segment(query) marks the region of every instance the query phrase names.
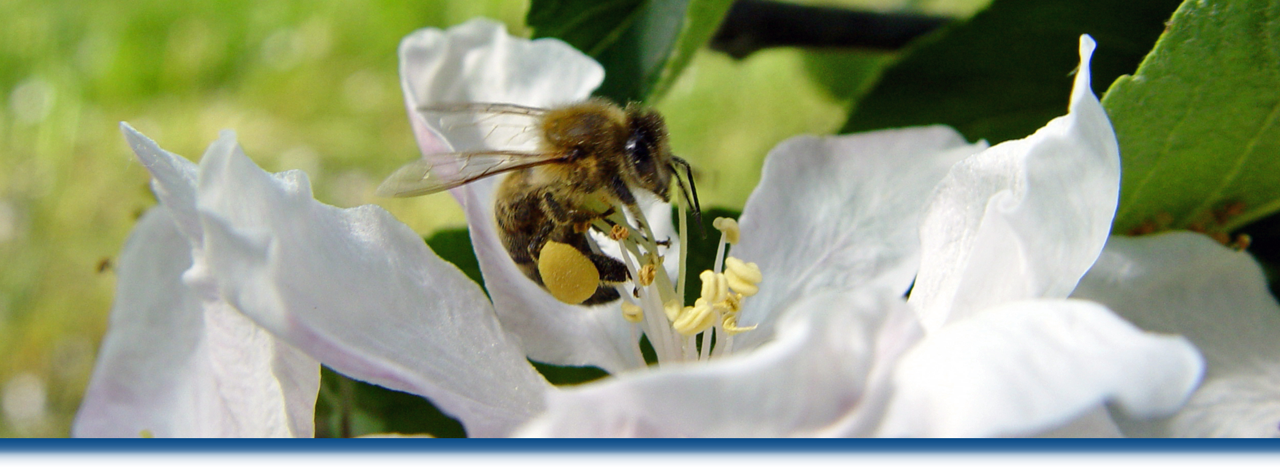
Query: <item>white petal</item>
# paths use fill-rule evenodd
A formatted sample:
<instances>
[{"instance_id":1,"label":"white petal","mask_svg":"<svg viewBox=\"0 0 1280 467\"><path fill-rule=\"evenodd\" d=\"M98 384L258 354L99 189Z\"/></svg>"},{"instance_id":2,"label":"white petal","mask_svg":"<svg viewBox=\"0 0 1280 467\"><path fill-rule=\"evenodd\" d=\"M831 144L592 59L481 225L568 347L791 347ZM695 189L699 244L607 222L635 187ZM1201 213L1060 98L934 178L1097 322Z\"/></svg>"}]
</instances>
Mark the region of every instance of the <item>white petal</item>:
<instances>
[{"instance_id":1,"label":"white petal","mask_svg":"<svg viewBox=\"0 0 1280 467\"><path fill-rule=\"evenodd\" d=\"M443 411L459 418L472 436L499 436L541 409L543 392L549 387L505 336L481 290L452 265L436 257L415 233L375 205L343 210L314 201L305 175L296 171L273 176L256 167L234 144L234 135L224 131L223 141L214 145L229 150L207 154L201 165L199 200L208 262L187 275L191 283L213 282L228 301L264 327L342 373L383 386L430 397Z\"/></svg>"},{"instance_id":2,"label":"white petal","mask_svg":"<svg viewBox=\"0 0 1280 467\"><path fill-rule=\"evenodd\" d=\"M202 303L198 295L181 281L182 274L192 263L189 240L179 232L166 208L156 208L144 215L120 255L118 287L108 332L103 341L96 366L72 430L76 437L138 437L146 433L159 437L223 437L312 436L314 406L319 385L319 363L276 340L224 303L214 301Z\"/></svg>"},{"instance_id":3,"label":"white petal","mask_svg":"<svg viewBox=\"0 0 1280 467\"><path fill-rule=\"evenodd\" d=\"M883 131L835 137L800 137L787 140L770 152L764 164L761 181L750 197L741 218L742 242L731 249L731 255L759 264L765 278L760 293L745 302L741 323L762 325L760 329L740 336L745 349L770 337L773 318L771 314L786 307L790 302L818 290L857 287L885 287L904 294L918 270L918 218L934 188L954 163L985 148L985 143L968 145L960 134L947 127L937 126Z\"/></svg>"},{"instance_id":4,"label":"white petal","mask_svg":"<svg viewBox=\"0 0 1280 467\"><path fill-rule=\"evenodd\" d=\"M1105 242L1115 210L1119 186L1118 146L1106 115L1090 88L1089 60L1094 44L1087 36L1081 36L1081 63L1076 77L1068 115L1055 119L1027 139L1002 143L956 165L940 185L921 226L922 253L921 270L909 301L920 311L926 329L933 330L950 320L961 319L987 307L1015 300L1066 297L1095 260Z\"/></svg>"},{"instance_id":5,"label":"white petal","mask_svg":"<svg viewBox=\"0 0 1280 467\"><path fill-rule=\"evenodd\" d=\"M1181 412L1174 419L1158 423L1121 422L1128 434L1167 436L1275 436L1280 433L1280 327L1280 307L1269 292L1262 270L1247 253L1233 251L1202 235L1184 232L1137 238L1112 237L1094 267L1082 280L1073 296L1100 301L1140 327L1152 331L1183 334L1203 352L1208 363L1204 383Z\"/></svg>"},{"instance_id":6,"label":"white petal","mask_svg":"<svg viewBox=\"0 0 1280 467\"><path fill-rule=\"evenodd\" d=\"M126 123L121 122L120 127L130 147L152 176L152 188L161 204L165 206L181 232L197 247L202 242L202 235L196 210L196 195L197 165L182 157L164 150L152 140L138 132Z\"/></svg>"},{"instance_id":7,"label":"white petal","mask_svg":"<svg viewBox=\"0 0 1280 467\"><path fill-rule=\"evenodd\" d=\"M1105 407L1099 405L1063 426L1038 434L1037 437L1048 438L1118 438L1124 436Z\"/></svg>"},{"instance_id":8,"label":"white petal","mask_svg":"<svg viewBox=\"0 0 1280 467\"><path fill-rule=\"evenodd\" d=\"M530 40L509 36L503 25L486 19L475 19L446 31L430 28L417 31L403 39L399 49L401 81L410 118L424 155L451 150L469 150L495 146L507 149L536 149L536 141L528 137L537 134L524 128L532 121L528 118L497 115L461 115L462 119L439 120L440 116L427 115L417 110L421 105L470 102L514 104L535 107L548 107L582 101L603 81L604 69L589 57L556 39ZM483 130L474 125L479 120L486 124Z\"/></svg>"},{"instance_id":9,"label":"white petal","mask_svg":"<svg viewBox=\"0 0 1280 467\"><path fill-rule=\"evenodd\" d=\"M933 333L901 359L894 378L896 392L879 434L887 436L1001 436L1034 434L1062 426L1101 403L1112 402L1134 416L1167 416L1181 406L1197 383L1203 369L1201 357L1184 338L1143 333L1096 303L1076 300L1041 300L1011 303L949 325Z\"/></svg>"},{"instance_id":10,"label":"white petal","mask_svg":"<svg viewBox=\"0 0 1280 467\"><path fill-rule=\"evenodd\" d=\"M548 396L548 410L520 431L525 436L607 437L612 436L690 436L711 437L734 436L810 436L827 434L835 426L847 427L863 405L863 387L880 356L873 354L886 345L875 337L891 313L910 316L910 312L893 293L881 290L876 293L828 293L808 297L796 304L799 308L779 325L777 339L752 351L717 361L664 366L659 371L627 373L600 383L587 384Z\"/></svg>"},{"instance_id":11,"label":"white petal","mask_svg":"<svg viewBox=\"0 0 1280 467\"><path fill-rule=\"evenodd\" d=\"M560 365L597 366L613 373L644 366L644 362L634 356L633 325L622 318L619 302L592 307L567 305L554 298L520 271L499 239L494 224L485 220L493 218L492 193L482 181L460 190L470 226L470 236L489 293L504 329L518 337L525 352L533 360Z\"/></svg>"},{"instance_id":12,"label":"white petal","mask_svg":"<svg viewBox=\"0 0 1280 467\"><path fill-rule=\"evenodd\" d=\"M423 29L406 38L401 45L401 76L411 120L424 155L443 151L481 148L534 149L537 143L528 137L537 134L527 130L530 120L517 117L487 115L479 119L440 121L415 110L421 105L466 102L507 103L539 107L582 101L603 81L603 70L596 62L562 42L551 39L529 41L507 35L502 25L486 20L474 20L444 32L434 29ZM557 301L521 273L498 238L494 225L493 194L502 176L476 181L452 191L466 211L472 241L486 284L504 328L518 338L526 354L534 360L561 365L595 365L614 373L645 364L634 356L632 325L623 319L616 303L591 309L567 305Z\"/></svg>"}]
</instances>

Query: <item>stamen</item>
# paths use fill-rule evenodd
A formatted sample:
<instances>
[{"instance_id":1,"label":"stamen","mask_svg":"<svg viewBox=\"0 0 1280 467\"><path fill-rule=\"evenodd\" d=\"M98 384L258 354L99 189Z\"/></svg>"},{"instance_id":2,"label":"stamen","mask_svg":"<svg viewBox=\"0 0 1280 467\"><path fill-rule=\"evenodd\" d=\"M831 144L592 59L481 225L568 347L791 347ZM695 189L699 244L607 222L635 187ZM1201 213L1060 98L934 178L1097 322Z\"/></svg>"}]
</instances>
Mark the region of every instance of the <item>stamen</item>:
<instances>
[{"instance_id":1,"label":"stamen","mask_svg":"<svg viewBox=\"0 0 1280 467\"><path fill-rule=\"evenodd\" d=\"M635 279L643 286L648 286L653 283L656 275L656 267L652 264L646 264L640 268L638 272L638 277Z\"/></svg>"},{"instance_id":2,"label":"stamen","mask_svg":"<svg viewBox=\"0 0 1280 467\"><path fill-rule=\"evenodd\" d=\"M621 307L623 316L628 322L635 323L641 322L644 318L643 310L640 306L628 301L623 301Z\"/></svg>"},{"instance_id":3,"label":"stamen","mask_svg":"<svg viewBox=\"0 0 1280 467\"><path fill-rule=\"evenodd\" d=\"M687 278L686 268L688 248L687 229L687 205L689 201L687 194L678 199L679 212L678 225L678 236L680 244L679 262L678 267L676 285L676 297L683 301L685 294L685 286Z\"/></svg>"},{"instance_id":4,"label":"stamen","mask_svg":"<svg viewBox=\"0 0 1280 467\"><path fill-rule=\"evenodd\" d=\"M670 361L686 361L707 359L732 352L734 334L753 330L756 326L744 327L737 325L743 299L758 293L762 275L757 265L727 256L728 244L739 242L740 230L736 220L725 218L716 219L714 226L722 232L713 268L700 274L702 284L701 295L692 306L684 306L683 295L686 277L687 239L687 199L678 199L680 246L678 272L674 282L662 266L664 258L659 248L671 248L667 241L658 243L642 211L632 206L615 205L592 224L597 230L604 232L621 246L621 258L632 278L632 284L637 300L625 297L621 306L622 315L628 322L637 324L632 331L643 331L653 345L660 364Z\"/></svg>"},{"instance_id":5,"label":"stamen","mask_svg":"<svg viewBox=\"0 0 1280 467\"><path fill-rule=\"evenodd\" d=\"M664 312L670 322L675 322L684 311L684 307L681 306L680 302L676 300L668 301L664 306Z\"/></svg>"},{"instance_id":6,"label":"stamen","mask_svg":"<svg viewBox=\"0 0 1280 467\"><path fill-rule=\"evenodd\" d=\"M703 272L699 276L702 282L701 299L709 303L717 303L725 300L728 294L727 281L723 274L716 273L708 270Z\"/></svg>"},{"instance_id":7,"label":"stamen","mask_svg":"<svg viewBox=\"0 0 1280 467\"><path fill-rule=\"evenodd\" d=\"M714 306L705 300L700 298L695 302L695 306L685 308L681 316L672 323L672 327L679 333L686 336L694 335L707 329L715 324L717 313Z\"/></svg>"},{"instance_id":8,"label":"stamen","mask_svg":"<svg viewBox=\"0 0 1280 467\"><path fill-rule=\"evenodd\" d=\"M721 217L713 220L713 227L721 231L724 236L726 241L730 244L737 244L740 239L740 230L736 220L729 218Z\"/></svg>"},{"instance_id":9,"label":"stamen","mask_svg":"<svg viewBox=\"0 0 1280 467\"><path fill-rule=\"evenodd\" d=\"M747 297L755 295L759 289L756 284L760 283L763 278L762 273L756 263L747 263L734 257L727 257L725 263L726 270L725 275L729 287L735 291Z\"/></svg>"},{"instance_id":10,"label":"stamen","mask_svg":"<svg viewBox=\"0 0 1280 467\"><path fill-rule=\"evenodd\" d=\"M622 241L630 237L630 231L625 227L615 224L611 229L608 237L615 241Z\"/></svg>"},{"instance_id":11,"label":"stamen","mask_svg":"<svg viewBox=\"0 0 1280 467\"><path fill-rule=\"evenodd\" d=\"M744 332L750 331L756 329L758 325L754 325L747 327L737 327L737 313L725 315L722 322L723 329L730 336Z\"/></svg>"}]
</instances>

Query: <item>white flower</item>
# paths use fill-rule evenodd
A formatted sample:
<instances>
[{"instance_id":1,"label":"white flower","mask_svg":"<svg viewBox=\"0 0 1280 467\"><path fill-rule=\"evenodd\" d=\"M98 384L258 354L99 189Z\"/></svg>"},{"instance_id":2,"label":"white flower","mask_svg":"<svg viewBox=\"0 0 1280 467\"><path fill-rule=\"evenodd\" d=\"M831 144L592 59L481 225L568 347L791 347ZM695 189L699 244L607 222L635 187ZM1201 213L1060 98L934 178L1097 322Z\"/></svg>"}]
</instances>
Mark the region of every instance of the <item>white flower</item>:
<instances>
[{"instance_id":1,"label":"white flower","mask_svg":"<svg viewBox=\"0 0 1280 467\"><path fill-rule=\"evenodd\" d=\"M143 269L143 274L122 273L111 328L73 432L80 436L137 436L141 429L155 436L229 436L310 435L319 374L317 360L346 375L386 387L427 396L441 409L461 419L472 436L500 436L542 409L542 393L551 387L526 361L499 326L484 292L454 267L435 256L417 234L375 205L342 210L313 200L306 176L297 170L272 176L258 168L241 151L228 131L207 150L198 168L123 125L123 130L142 163L151 171L161 205L141 223L122 258L121 270ZM199 327L198 311L170 305L197 292L243 322L234 332L255 338L246 343L231 342L200 352L179 352L217 329ZM248 344L287 349L296 348L310 356L308 368L291 369L269 359L243 360L257 348ZM221 428L201 404L267 418L268 431L243 422ZM281 432L277 406L306 406L306 415L292 418L308 429ZM147 290L142 310L127 299L135 288ZM198 407L156 405L155 393ZM166 315L197 313L195 318L179 321ZM122 423L124 415L143 419L137 423ZM157 237L168 239L161 245L150 240ZM228 384L237 392L221 391ZM234 372L217 371L227 365Z\"/></svg>"},{"instance_id":2,"label":"white flower","mask_svg":"<svg viewBox=\"0 0 1280 467\"><path fill-rule=\"evenodd\" d=\"M876 226L907 224L912 231L924 201L914 189L915 201L893 210L874 210L880 198L897 194L903 185L862 158L898 165L891 174L928 172L915 165L932 159L928 151L897 153L862 146L832 155L851 165L846 173L822 164L781 162L782 148L766 162L765 177L744 210L742 259L758 262L767 279L760 293L782 299L752 312L768 330L769 311L793 308L780 325L775 339L748 355L720 364L622 376L612 381L550 394L548 410L523 433L533 435L641 434L645 435L990 436L1043 434L1085 416L1080 423L1093 422L1092 409L1110 401L1137 418L1165 415L1180 407L1202 371L1200 357L1184 339L1146 334L1094 303L1063 300L1096 258L1106 239L1117 198L1119 161L1113 131L1089 85L1088 59L1094 43L1084 36L1070 113L1025 140L1008 142L970 156L949 168L924 212L919 237L899 231L886 238L903 241L902 257L922 256L910 302L917 315L860 294L876 282L895 284L901 292L917 264L907 260L856 282L833 280L882 260L876 255L843 257L822 250L832 243L824 228L869 205L873 208L855 225L833 229L837 236L878 237ZM849 198L827 188L827 177L846 180L862 178L874 188ZM891 141L920 136L901 130L870 134ZM767 278L795 279L798 283L771 290ZM780 205L771 219L758 211L761 202ZM784 175L786 183L771 177L783 167L804 168ZM754 251L747 242L755 236L766 237ZM773 184L788 185L790 189L775 193Z\"/></svg>"},{"instance_id":3,"label":"white flower","mask_svg":"<svg viewBox=\"0 0 1280 467\"><path fill-rule=\"evenodd\" d=\"M301 173L266 174L241 153L230 133L224 133L196 167L125 127L126 136L152 174L161 206L141 222L121 260L120 292L93 381L75 426L78 435L294 435L311 433L285 421L310 421L291 409L315 403L317 360L351 377L428 397L475 436L528 435L1019 435L1045 432L1111 401L1138 416L1169 413L1180 405L1200 371L1199 358L1184 340L1141 333L1097 305L1081 301L1013 301L1065 296L1102 247L1095 223L1070 221L1114 209L1114 185L1101 195L1076 183L1113 168L1114 142L1109 125L1088 88L1087 61L1077 81L1070 114L1028 140L984 150L944 127L904 129L833 138L798 138L775 148L742 217L742 238L731 254L758 264L764 275L757 294L744 301L738 323L760 327L736 336L733 353L713 360L682 363L676 351L658 368L645 368L635 352L638 333L616 304L591 308L563 305L518 272L498 241L492 221L493 178L453 190L467 212L472 238L492 301L454 267L434 256L417 235L377 206L337 209L314 201ZM418 141L426 153L444 151L468 137L414 112L424 103L474 101L546 106L582 100L603 78L598 64L558 41L512 39L496 24L477 20L447 31L421 30L401 43L402 81ZM912 308L899 298L910 288L922 258L958 291L946 298L983 296L967 287L986 270L974 258L931 264L930 228L918 235L921 219L944 215L955 188L1001 194L1000 185L1024 189L991 205L1016 220L1020 201L1060 211L1043 225L1017 221L1005 241L1054 234L1069 252L1019 263L1069 286L1020 287L962 312L953 305ZM1058 164L1081 169L1044 183L1037 170L1015 171L999 183L977 184L960 176L964 171L1035 161L1048 148ZM617 376L564 391L551 386L527 363L526 357L554 364L601 366ZM235 332L250 344L201 346L221 329L210 325L213 306L242 320ZM1084 190L1111 203L1083 202L1080 210L1062 210L1053 196L1073 197ZM917 309L926 322L955 320L925 335ZM295 349L316 360L268 358ZM919 279L911 301L926 301L928 293ZM992 231L972 226L979 246ZM987 202L977 194L956 205Z\"/></svg>"},{"instance_id":4,"label":"white flower","mask_svg":"<svg viewBox=\"0 0 1280 467\"><path fill-rule=\"evenodd\" d=\"M1163 436L1196 437L1211 436L1280 437L1280 338L1280 307L1269 291L1261 267L1246 253L1232 250L1203 235L1183 232L1138 238L1112 237L1090 272L1084 276L1072 296L1099 301L1146 330L1184 334L1204 353L1207 364L1203 382L1180 412L1166 419L1151 421L1132 420L1117 414L1116 421L1125 434L1133 436Z\"/></svg>"},{"instance_id":5,"label":"white flower","mask_svg":"<svg viewBox=\"0 0 1280 467\"><path fill-rule=\"evenodd\" d=\"M76 437L139 437L312 436L314 407L319 384L319 364L309 356L280 341L251 322L220 296L215 284L183 274L198 270L205 259L205 229L197 213L195 185L198 176L193 163L168 154L125 126L127 139L155 178L153 186L163 205L143 215L121 254L118 263L119 279L108 331L102 343L94 372L71 432ZM210 154L230 152L230 139L210 147Z\"/></svg>"}]
</instances>

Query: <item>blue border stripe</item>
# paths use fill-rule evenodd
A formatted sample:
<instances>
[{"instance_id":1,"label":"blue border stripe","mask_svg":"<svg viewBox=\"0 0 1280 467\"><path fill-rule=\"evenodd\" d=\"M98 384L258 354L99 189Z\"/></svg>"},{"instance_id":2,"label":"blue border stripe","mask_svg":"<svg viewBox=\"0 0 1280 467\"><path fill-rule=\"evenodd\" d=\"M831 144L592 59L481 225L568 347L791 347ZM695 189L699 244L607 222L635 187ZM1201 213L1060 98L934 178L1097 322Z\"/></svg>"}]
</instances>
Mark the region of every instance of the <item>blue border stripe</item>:
<instances>
[{"instance_id":1,"label":"blue border stripe","mask_svg":"<svg viewBox=\"0 0 1280 467\"><path fill-rule=\"evenodd\" d=\"M126 439L116 440L94 439L0 439L0 452L388 452L451 452L520 453L543 452L718 452L751 453L787 452L830 453L855 452L878 453L984 453L1091 452L1102 453L1201 452L1280 453L1280 440L1260 439L1100 439L1096 440L1002 439L963 440L959 439L829 439L701 440L685 439L663 440L477 439L366 438L362 439L298 439L294 440L234 439Z\"/></svg>"}]
</instances>

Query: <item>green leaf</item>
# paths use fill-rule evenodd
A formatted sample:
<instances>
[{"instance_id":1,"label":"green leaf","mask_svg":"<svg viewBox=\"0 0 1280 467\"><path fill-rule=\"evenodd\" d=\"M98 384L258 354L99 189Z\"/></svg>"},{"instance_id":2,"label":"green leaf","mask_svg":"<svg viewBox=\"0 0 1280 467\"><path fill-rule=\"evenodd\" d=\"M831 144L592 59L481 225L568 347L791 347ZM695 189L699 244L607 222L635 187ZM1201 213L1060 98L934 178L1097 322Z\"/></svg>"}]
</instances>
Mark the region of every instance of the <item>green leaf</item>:
<instances>
[{"instance_id":1,"label":"green leaf","mask_svg":"<svg viewBox=\"0 0 1280 467\"><path fill-rule=\"evenodd\" d=\"M1119 232L1157 228L1199 228L1220 232L1229 231L1280 210L1280 126L1276 126L1280 108L1280 0L1207 1L1193 0L1185 2L1169 23L1168 29L1134 75L1116 80L1102 101L1114 124L1122 153L1122 190L1114 231Z\"/></svg>"},{"instance_id":2,"label":"green leaf","mask_svg":"<svg viewBox=\"0 0 1280 467\"><path fill-rule=\"evenodd\" d=\"M1092 66L1096 94L1119 75L1133 72L1162 31L1164 23L1180 2L1173 0L996 0L988 9L913 46L903 59L884 72L874 89L857 104L842 132L943 123L952 126L971 139L986 139L993 143L1026 137L1052 118L1065 114L1070 91L1072 72L1078 64L1078 36L1088 33L1098 42Z\"/></svg>"},{"instance_id":3,"label":"green leaf","mask_svg":"<svg viewBox=\"0 0 1280 467\"><path fill-rule=\"evenodd\" d=\"M429 400L416 395L396 391L349 378L326 367L322 367L320 396L317 401L315 416L317 437L338 437L388 433L411 434L427 434L437 437L465 437L465 430L459 422L440 411Z\"/></svg>"},{"instance_id":4,"label":"green leaf","mask_svg":"<svg viewBox=\"0 0 1280 467\"><path fill-rule=\"evenodd\" d=\"M458 267L468 277L484 288L484 280L470 240L468 229L457 228L441 230L434 233L426 242L436 255Z\"/></svg>"},{"instance_id":5,"label":"green leaf","mask_svg":"<svg viewBox=\"0 0 1280 467\"><path fill-rule=\"evenodd\" d=\"M652 102L661 96L691 59L695 51L710 38L731 4L731 0L532 0L526 22L534 31L534 38L549 37L560 38L599 61L606 71L605 81L595 94L621 102L635 101Z\"/></svg>"}]
</instances>

